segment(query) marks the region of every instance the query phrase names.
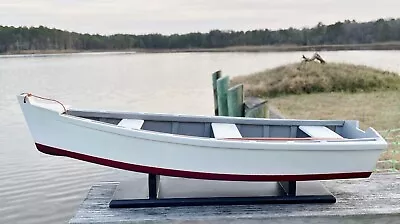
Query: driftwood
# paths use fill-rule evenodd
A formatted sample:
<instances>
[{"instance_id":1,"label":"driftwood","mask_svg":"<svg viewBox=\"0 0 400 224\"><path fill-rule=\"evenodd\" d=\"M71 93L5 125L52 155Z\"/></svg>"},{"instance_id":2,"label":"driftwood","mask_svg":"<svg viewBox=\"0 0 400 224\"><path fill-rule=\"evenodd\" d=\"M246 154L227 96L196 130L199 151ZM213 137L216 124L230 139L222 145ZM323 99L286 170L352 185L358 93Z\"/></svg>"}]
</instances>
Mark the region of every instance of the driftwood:
<instances>
[{"instance_id":1,"label":"driftwood","mask_svg":"<svg viewBox=\"0 0 400 224\"><path fill-rule=\"evenodd\" d=\"M304 62L308 62L312 61L317 60L321 63L324 64L327 62L323 59L322 58L318 53L316 53L312 56L314 57L308 58L307 57L303 55L302 57Z\"/></svg>"}]
</instances>

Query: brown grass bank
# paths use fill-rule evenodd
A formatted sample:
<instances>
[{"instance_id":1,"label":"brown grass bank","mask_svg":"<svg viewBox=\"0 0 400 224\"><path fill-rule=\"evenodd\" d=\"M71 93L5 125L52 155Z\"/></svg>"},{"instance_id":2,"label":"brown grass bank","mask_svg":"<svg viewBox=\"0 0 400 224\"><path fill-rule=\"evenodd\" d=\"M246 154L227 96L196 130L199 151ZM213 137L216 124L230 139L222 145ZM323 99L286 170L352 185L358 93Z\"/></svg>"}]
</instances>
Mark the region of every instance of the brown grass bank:
<instances>
[{"instance_id":1,"label":"brown grass bank","mask_svg":"<svg viewBox=\"0 0 400 224\"><path fill-rule=\"evenodd\" d=\"M246 95L262 97L275 97L283 95L328 92L368 92L380 90L400 90L400 76L395 73L372 68L366 66L337 63L320 64L315 62L309 63L298 63L282 66L248 75L236 77L232 80L232 86L243 82Z\"/></svg>"}]
</instances>

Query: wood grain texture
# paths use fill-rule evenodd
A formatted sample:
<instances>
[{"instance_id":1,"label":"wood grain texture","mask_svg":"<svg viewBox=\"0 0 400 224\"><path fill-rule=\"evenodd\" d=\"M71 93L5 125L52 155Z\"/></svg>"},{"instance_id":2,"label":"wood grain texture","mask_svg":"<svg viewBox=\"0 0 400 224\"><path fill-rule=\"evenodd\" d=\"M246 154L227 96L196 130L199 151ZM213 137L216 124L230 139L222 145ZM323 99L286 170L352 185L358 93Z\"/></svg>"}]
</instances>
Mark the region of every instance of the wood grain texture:
<instances>
[{"instance_id":1,"label":"wood grain texture","mask_svg":"<svg viewBox=\"0 0 400 224\"><path fill-rule=\"evenodd\" d=\"M315 223L385 223L400 223L400 173L392 173L390 174L374 174L368 179L325 181L324 185L337 197L337 203L331 204L274 205L216 206L191 207L124 209L109 209L108 204L118 184L117 182L106 182L95 185L91 188L86 198L77 211L76 215L70 220L70 224L99 223L216 223L220 224L229 223L292 223L296 224Z\"/></svg>"}]
</instances>

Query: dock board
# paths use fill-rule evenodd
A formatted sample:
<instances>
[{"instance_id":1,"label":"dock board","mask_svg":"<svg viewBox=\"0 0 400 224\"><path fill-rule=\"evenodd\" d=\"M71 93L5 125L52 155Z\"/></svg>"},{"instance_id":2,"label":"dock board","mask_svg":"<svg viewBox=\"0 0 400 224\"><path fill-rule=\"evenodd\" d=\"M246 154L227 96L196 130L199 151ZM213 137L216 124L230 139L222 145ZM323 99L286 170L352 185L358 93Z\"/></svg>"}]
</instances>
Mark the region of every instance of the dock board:
<instances>
[{"instance_id":1,"label":"dock board","mask_svg":"<svg viewBox=\"0 0 400 224\"><path fill-rule=\"evenodd\" d=\"M277 205L244 205L185 207L177 207L139 208L109 208L109 203L118 185L118 182L104 182L93 186L88 193L87 197L79 207L74 217L70 220L70 224L99 223L216 223L220 224L231 223L294 223L298 224L313 223L400 223L400 172L392 174L374 174L368 179L334 180L323 182L326 188L334 194L337 200L336 204L307 204L297 205L291 204ZM146 182L146 178L136 180ZM145 183L142 188L146 189Z\"/></svg>"}]
</instances>

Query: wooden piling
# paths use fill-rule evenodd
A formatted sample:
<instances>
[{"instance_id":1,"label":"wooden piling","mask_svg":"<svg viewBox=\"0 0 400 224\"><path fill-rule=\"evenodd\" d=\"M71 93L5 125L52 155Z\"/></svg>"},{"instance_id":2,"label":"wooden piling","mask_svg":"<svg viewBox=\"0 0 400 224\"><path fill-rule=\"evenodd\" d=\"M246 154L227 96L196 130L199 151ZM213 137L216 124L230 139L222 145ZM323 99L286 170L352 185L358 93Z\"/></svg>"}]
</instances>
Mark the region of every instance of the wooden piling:
<instances>
[{"instance_id":1,"label":"wooden piling","mask_svg":"<svg viewBox=\"0 0 400 224\"><path fill-rule=\"evenodd\" d=\"M217 117L218 115L218 102L217 85L217 81L221 76L221 71L217 71L213 73L212 76L213 93L214 97L214 113Z\"/></svg>"},{"instance_id":2,"label":"wooden piling","mask_svg":"<svg viewBox=\"0 0 400 224\"><path fill-rule=\"evenodd\" d=\"M244 99L243 92L243 86L244 85L240 84L228 89L227 96L228 115L234 117L243 117L244 115L244 108L243 97Z\"/></svg>"},{"instance_id":3,"label":"wooden piling","mask_svg":"<svg viewBox=\"0 0 400 224\"><path fill-rule=\"evenodd\" d=\"M263 99L255 97L245 97L244 95L243 84L240 84L234 87L229 88L229 76L221 77L221 71L217 71L212 74L213 91L214 99L214 112L215 116L223 116L244 117L265 118L269 117L268 112L267 101Z\"/></svg>"},{"instance_id":4,"label":"wooden piling","mask_svg":"<svg viewBox=\"0 0 400 224\"><path fill-rule=\"evenodd\" d=\"M265 118L269 117L267 111L267 100L255 97L247 97L245 101L245 112L244 116L246 117L261 118Z\"/></svg>"},{"instance_id":5,"label":"wooden piling","mask_svg":"<svg viewBox=\"0 0 400 224\"><path fill-rule=\"evenodd\" d=\"M218 113L219 116L228 116L228 112L227 93L229 85L229 77L227 76L224 77L222 77L217 80L217 89Z\"/></svg>"}]
</instances>

